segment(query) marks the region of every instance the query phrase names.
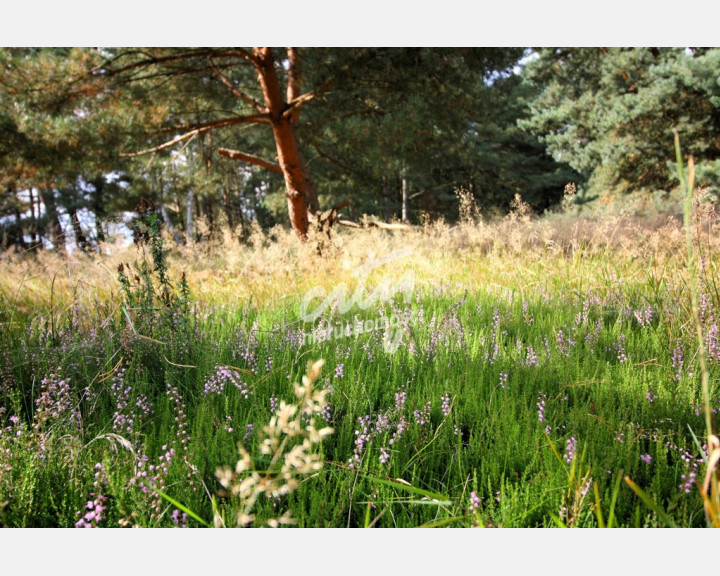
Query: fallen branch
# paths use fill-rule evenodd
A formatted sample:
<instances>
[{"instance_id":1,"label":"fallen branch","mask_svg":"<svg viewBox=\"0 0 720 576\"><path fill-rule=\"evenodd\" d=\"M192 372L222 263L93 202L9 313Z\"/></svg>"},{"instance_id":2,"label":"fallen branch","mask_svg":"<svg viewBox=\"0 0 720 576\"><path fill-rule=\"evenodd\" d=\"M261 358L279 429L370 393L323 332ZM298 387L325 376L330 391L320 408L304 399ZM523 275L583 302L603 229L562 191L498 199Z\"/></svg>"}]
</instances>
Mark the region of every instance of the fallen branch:
<instances>
[{"instance_id":1,"label":"fallen branch","mask_svg":"<svg viewBox=\"0 0 720 576\"><path fill-rule=\"evenodd\" d=\"M423 232L423 227L406 224L394 223L387 223L375 221L370 221L359 223L347 220L341 220L339 219L335 221L341 225L354 228L366 229L369 228L376 228L388 230Z\"/></svg>"}]
</instances>

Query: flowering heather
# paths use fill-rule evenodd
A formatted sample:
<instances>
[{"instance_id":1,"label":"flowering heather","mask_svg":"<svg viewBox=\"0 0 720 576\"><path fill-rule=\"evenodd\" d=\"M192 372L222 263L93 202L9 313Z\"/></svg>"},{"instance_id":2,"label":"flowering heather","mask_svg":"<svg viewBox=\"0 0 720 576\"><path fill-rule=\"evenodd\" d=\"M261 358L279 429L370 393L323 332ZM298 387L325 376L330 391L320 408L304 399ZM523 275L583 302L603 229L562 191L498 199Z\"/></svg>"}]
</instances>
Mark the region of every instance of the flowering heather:
<instances>
[{"instance_id":1,"label":"flowering heather","mask_svg":"<svg viewBox=\"0 0 720 576\"><path fill-rule=\"evenodd\" d=\"M404 432L409 428L409 423L402 416L397 424L396 429L388 443L390 446L394 445L398 443L402 437Z\"/></svg>"},{"instance_id":2,"label":"flowering heather","mask_svg":"<svg viewBox=\"0 0 720 576\"><path fill-rule=\"evenodd\" d=\"M463 225L425 235L379 234L384 245L414 244L415 256L390 270L392 276L408 268L425 275L409 303L376 302L361 312L376 328L359 334L345 334L354 316L337 310L330 324L296 322L302 290L351 282L349 268L338 272L336 258L316 258L313 246L254 241L254 251L229 260L228 271L238 282L213 283L224 275L200 269L212 258L192 258L190 284L208 282L202 293L219 302L231 283L233 304L204 315L209 305L194 304L190 315L139 300L96 304L79 286L75 302L58 290L59 274L55 286L58 305L25 318L0 305L0 525L31 525L183 527L194 525L193 513L216 526L290 524L290 508L302 527L458 525L549 526L558 515L566 526L595 527L602 523L626 527L639 524L704 526L702 487L707 471L692 436L703 439L705 407L699 378L689 376L699 361L686 266L680 266L678 245L663 251L649 271L641 255L677 235L664 231L633 244L625 227L613 222L607 234L623 235L622 242L598 248L581 226L559 233L566 223L534 233L535 223L516 222L516 230L486 222L476 229ZM710 412L718 412L720 368L719 252L708 251L700 298L701 332L706 342ZM317 352L331 360L330 369L293 387L297 361ZM667 513L667 518L654 514L622 481L627 476ZM339 252L352 263L364 256L348 233ZM436 244L465 259L449 266L437 256ZM17 274L0 258L0 289L10 299L5 272ZM382 346L387 332L403 335L396 350ZM330 340L303 340L303 332L330 333ZM593 487L604 504L603 521L594 506ZM505 250L504 236L519 237L517 249ZM270 258L291 256L275 274ZM431 281L443 277L441 293L435 297ZM720 220L710 236L720 248ZM375 274L361 292L367 295L379 279ZM185 249L168 256L182 263ZM319 443L336 426L331 442ZM162 489L176 504L155 493ZM617 503L609 517L611 496Z\"/></svg>"},{"instance_id":3,"label":"flowering heather","mask_svg":"<svg viewBox=\"0 0 720 576\"><path fill-rule=\"evenodd\" d=\"M615 348L617 354L617 358L618 362L623 363L627 362L628 358L625 347L626 335L622 333L619 337L619 341L616 343Z\"/></svg>"},{"instance_id":4,"label":"flowering heather","mask_svg":"<svg viewBox=\"0 0 720 576\"><path fill-rule=\"evenodd\" d=\"M673 379L678 382L682 380L683 374L684 357L684 353L682 344L678 344L673 350L672 361Z\"/></svg>"},{"instance_id":5,"label":"flowering heather","mask_svg":"<svg viewBox=\"0 0 720 576\"><path fill-rule=\"evenodd\" d=\"M523 366L540 366L540 361L538 356L535 351L532 345L528 345L526 349L526 357L523 362Z\"/></svg>"},{"instance_id":6,"label":"flowering heather","mask_svg":"<svg viewBox=\"0 0 720 576\"><path fill-rule=\"evenodd\" d=\"M591 486L593 482L592 478L583 477L581 481L581 485L580 494L583 498L587 495Z\"/></svg>"},{"instance_id":7,"label":"flowering heather","mask_svg":"<svg viewBox=\"0 0 720 576\"><path fill-rule=\"evenodd\" d=\"M349 467L353 469L357 467L361 464L361 457L365 449L366 444L372 439L371 428L371 416L358 417L359 427L354 431L355 439L354 443L355 447L352 456L348 462Z\"/></svg>"},{"instance_id":8,"label":"flowering heather","mask_svg":"<svg viewBox=\"0 0 720 576\"><path fill-rule=\"evenodd\" d=\"M259 345L257 336L259 323L256 319L249 331L242 330L237 333L236 344L233 354L234 358L242 359L248 367L253 373L257 373L258 369L258 360L257 353Z\"/></svg>"},{"instance_id":9,"label":"flowering heather","mask_svg":"<svg viewBox=\"0 0 720 576\"><path fill-rule=\"evenodd\" d=\"M574 437L572 437L566 441L566 447L565 449L564 458L567 463L571 463L575 457L575 453L577 444L577 439Z\"/></svg>"},{"instance_id":10,"label":"flowering heather","mask_svg":"<svg viewBox=\"0 0 720 576\"><path fill-rule=\"evenodd\" d=\"M451 407L451 400L448 392L446 392L444 396L442 398L442 411L445 417L448 417L450 413Z\"/></svg>"},{"instance_id":11,"label":"flowering heather","mask_svg":"<svg viewBox=\"0 0 720 576\"><path fill-rule=\"evenodd\" d=\"M390 458L390 454L387 451L385 447L381 447L380 453L379 460L381 464L383 464L387 463Z\"/></svg>"},{"instance_id":12,"label":"flowering heather","mask_svg":"<svg viewBox=\"0 0 720 576\"><path fill-rule=\"evenodd\" d=\"M653 311L651 307L646 307L646 308L633 311L634 316L638 323L644 328L650 325L653 319Z\"/></svg>"},{"instance_id":13,"label":"flowering heather","mask_svg":"<svg viewBox=\"0 0 720 576\"><path fill-rule=\"evenodd\" d=\"M508 380L509 376L507 372L504 371L500 373L500 375L499 384L502 389L506 389L508 385Z\"/></svg>"},{"instance_id":14,"label":"flowering heather","mask_svg":"<svg viewBox=\"0 0 720 576\"><path fill-rule=\"evenodd\" d=\"M178 509L174 509L171 515L172 521L174 525L180 528L187 528L188 515L184 512L181 513Z\"/></svg>"},{"instance_id":15,"label":"flowering heather","mask_svg":"<svg viewBox=\"0 0 720 576\"><path fill-rule=\"evenodd\" d=\"M137 431L141 420L149 418L153 413L153 407L146 395L138 395L133 404L133 391L131 386L125 382L126 368L121 368L116 373L111 380L110 389L110 395L115 405L115 411L113 415L113 430L118 433L128 435Z\"/></svg>"},{"instance_id":16,"label":"flowering heather","mask_svg":"<svg viewBox=\"0 0 720 576\"><path fill-rule=\"evenodd\" d=\"M73 394L69 379L61 379L53 375L41 381L41 392L36 401L35 428L47 431L51 429L71 429L77 431L81 425L81 416L78 406L78 402Z\"/></svg>"},{"instance_id":17,"label":"flowering heather","mask_svg":"<svg viewBox=\"0 0 720 576\"><path fill-rule=\"evenodd\" d=\"M326 402L322 407L321 416L325 422L330 423L332 420L332 408L330 404L331 403Z\"/></svg>"},{"instance_id":18,"label":"flowering heather","mask_svg":"<svg viewBox=\"0 0 720 576\"><path fill-rule=\"evenodd\" d=\"M490 340L491 351L485 355L486 360L492 365L498 359L500 350L498 338L500 333L500 309L496 306L493 310L493 319L490 332L491 342Z\"/></svg>"},{"instance_id":19,"label":"flowering heather","mask_svg":"<svg viewBox=\"0 0 720 576\"><path fill-rule=\"evenodd\" d=\"M216 366L213 374L206 378L204 388L205 395L215 394L220 396L224 391L225 387L229 383L239 390L241 395L247 399L250 394L248 386L242 379L238 372L227 366Z\"/></svg>"},{"instance_id":20,"label":"flowering heather","mask_svg":"<svg viewBox=\"0 0 720 576\"><path fill-rule=\"evenodd\" d=\"M590 348L594 348L599 343L600 333L602 329L603 324L601 319L597 319L593 326L593 330L588 332L585 337L585 344Z\"/></svg>"},{"instance_id":21,"label":"flowering heather","mask_svg":"<svg viewBox=\"0 0 720 576\"><path fill-rule=\"evenodd\" d=\"M546 395L543 393L541 393L536 404L538 408L538 418L539 422L545 422L546 420L545 414L546 404Z\"/></svg>"},{"instance_id":22,"label":"flowering heather","mask_svg":"<svg viewBox=\"0 0 720 576\"><path fill-rule=\"evenodd\" d=\"M413 417L416 423L420 426L424 426L430 423L431 409L431 401L428 401L422 408L413 412Z\"/></svg>"},{"instance_id":23,"label":"flowering heather","mask_svg":"<svg viewBox=\"0 0 720 576\"><path fill-rule=\"evenodd\" d=\"M558 330L556 337L556 348L563 356L568 357L570 356L570 349L576 345L575 341L568 337L564 334L563 330Z\"/></svg>"},{"instance_id":24,"label":"flowering heather","mask_svg":"<svg viewBox=\"0 0 720 576\"><path fill-rule=\"evenodd\" d=\"M107 483L107 478L104 467L100 462L95 465L96 470L93 485L95 491L90 493L91 500L87 500L86 507L87 512L78 511L76 514L81 517L74 526L80 528L93 528L105 520L106 503L107 499L102 492Z\"/></svg>"},{"instance_id":25,"label":"flowering heather","mask_svg":"<svg viewBox=\"0 0 720 576\"><path fill-rule=\"evenodd\" d=\"M395 394L395 403L397 411L402 411L404 407L407 397L407 393L404 388L400 388Z\"/></svg>"},{"instance_id":26,"label":"flowering heather","mask_svg":"<svg viewBox=\"0 0 720 576\"><path fill-rule=\"evenodd\" d=\"M528 301L523 301L522 314L525 324L529 326L533 324L535 320L534 315L529 310L529 305Z\"/></svg>"}]
</instances>

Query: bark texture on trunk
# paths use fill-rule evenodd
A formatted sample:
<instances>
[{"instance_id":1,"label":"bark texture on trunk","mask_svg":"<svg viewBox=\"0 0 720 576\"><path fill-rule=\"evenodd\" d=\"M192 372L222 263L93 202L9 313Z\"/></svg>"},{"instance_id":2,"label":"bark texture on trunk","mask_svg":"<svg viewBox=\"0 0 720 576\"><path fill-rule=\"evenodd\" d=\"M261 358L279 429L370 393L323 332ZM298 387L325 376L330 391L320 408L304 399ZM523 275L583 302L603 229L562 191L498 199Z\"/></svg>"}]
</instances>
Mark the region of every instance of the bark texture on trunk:
<instances>
[{"instance_id":1,"label":"bark texture on trunk","mask_svg":"<svg viewBox=\"0 0 720 576\"><path fill-rule=\"evenodd\" d=\"M192 245L194 240L193 231L193 192L192 188L189 188L187 193L186 214L186 237L188 245Z\"/></svg>"},{"instance_id":2,"label":"bark texture on trunk","mask_svg":"<svg viewBox=\"0 0 720 576\"><path fill-rule=\"evenodd\" d=\"M89 244L86 236L82 229L80 222L79 213L78 208L73 208L71 214L71 220L77 246L81 251L87 254L88 252Z\"/></svg>"},{"instance_id":3,"label":"bark texture on trunk","mask_svg":"<svg viewBox=\"0 0 720 576\"><path fill-rule=\"evenodd\" d=\"M54 194L52 187L45 182L38 190L39 197L45 207L46 217L45 234L48 239L58 251L65 251L66 247L65 240L65 236L60 221Z\"/></svg>"},{"instance_id":4,"label":"bark texture on trunk","mask_svg":"<svg viewBox=\"0 0 720 576\"><path fill-rule=\"evenodd\" d=\"M298 118L298 108L289 106L284 99L275 66L275 62L270 48L255 48L253 52L253 61L258 74L258 78L269 115L277 152L279 165L285 180L289 217L294 231L303 241L307 238L310 220L309 213L319 212L319 204L301 156L296 137L295 128ZM297 71L298 56L296 51L289 52L289 83L287 93L295 99L299 96L299 78Z\"/></svg>"}]
</instances>

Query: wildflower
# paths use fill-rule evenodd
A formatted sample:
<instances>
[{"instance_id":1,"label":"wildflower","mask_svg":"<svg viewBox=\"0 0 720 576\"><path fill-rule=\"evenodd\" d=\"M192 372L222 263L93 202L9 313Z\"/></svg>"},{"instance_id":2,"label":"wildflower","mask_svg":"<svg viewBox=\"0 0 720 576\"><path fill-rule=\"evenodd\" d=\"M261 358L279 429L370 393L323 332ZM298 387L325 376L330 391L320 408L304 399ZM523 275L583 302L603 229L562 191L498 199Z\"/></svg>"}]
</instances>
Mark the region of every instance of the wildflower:
<instances>
[{"instance_id":1,"label":"wildflower","mask_svg":"<svg viewBox=\"0 0 720 576\"><path fill-rule=\"evenodd\" d=\"M508 373L504 371L500 373L500 383L499 383L501 388L506 389L507 387L508 381L508 377L509 377Z\"/></svg>"},{"instance_id":2,"label":"wildflower","mask_svg":"<svg viewBox=\"0 0 720 576\"><path fill-rule=\"evenodd\" d=\"M647 454L640 456L640 458L645 464L650 465L652 461L652 456L648 454Z\"/></svg>"},{"instance_id":3,"label":"wildflower","mask_svg":"<svg viewBox=\"0 0 720 576\"><path fill-rule=\"evenodd\" d=\"M381 447L381 453L379 459L381 464L385 464L390 458L390 456L385 447Z\"/></svg>"},{"instance_id":4,"label":"wildflower","mask_svg":"<svg viewBox=\"0 0 720 576\"><path fill-rule=\"evenodd\" d=\"M446 392L442 399L442 411L445 417L449 416L451 407L450 399L449 394L450 393Z\"/></svg>"},{"instance_id":5,"label":"wildflower","mask_svg":"<svg viewBox=\"0 0 720 576\"><path fill-rule=\"evenodd\" d=\"M566 448L564 458L567 463L571 463L574 459L577 442L577 440L574 436L566 441Z\"/></svg>"},{"instance_id":6,"label":"wildflower","mask_svg":"<svg viewBox=\"0 0 720 576\"><path fill-rule=\"evenodd\" d=\"M401 388L395 394L396 409L400 412L403 408L407 398L407 395L405 390Z\"/></svg>"},{"instance_id":7,"label":"wildflower","mask_svg":"<svg viewBox=\"0 0 720 576\"><path fill-rule=\"evenodd\" d=\"M544 414L546 405L546 395L542 392L538 398L538 401L536 405L538 408L538 419L541 423L547 421Z\"/></svg>"},{"instance_id":8,"label":"wildflower","mask_svg":"<svg viewBox=\"0 0 720 576\"><path fill-rule=\"evenodd\" d=\"M681 381L684 362L684 353L683 348L681 343L674 349L672 359L672 368L674 373L674 377L673 377L675 381Z\"/></svg>"}]
</instances>

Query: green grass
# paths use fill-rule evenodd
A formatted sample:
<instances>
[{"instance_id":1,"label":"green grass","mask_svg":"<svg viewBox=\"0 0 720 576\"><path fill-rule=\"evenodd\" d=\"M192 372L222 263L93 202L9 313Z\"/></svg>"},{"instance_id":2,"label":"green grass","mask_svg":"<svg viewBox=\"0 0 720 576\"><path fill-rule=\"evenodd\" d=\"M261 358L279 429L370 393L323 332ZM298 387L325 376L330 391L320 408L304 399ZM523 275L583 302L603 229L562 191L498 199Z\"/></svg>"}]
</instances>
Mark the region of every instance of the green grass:
<instances>
[{"instance_id":1,"label":"green grass","mask_svg":"<svg viewBox=\"0 0 720 576\"><path fill-rule=\"evenodd\" d=\"M326 360L318 386L331 386L329 422L335 432L318 445L324 464L321 470L302 477L298 489L278 498L261 496L255 507L257 526L289 509L299 527L503 526L520 527L607 525L611 508L613 526L705 526L703 503L696 486L681 490L687 470L683 452L700 457L691 437L704 431L698 372L681 286L669 286L674 270L667 265L655 276L652 265L631 270L604 254L589 254L577 261L584 274L542 275L550 261L531 255L517 262L515 283L501 287L474 281L436 284L421 278L408 305L397 295L391 303L329 317L339 323L357 315L370 320L404 307L424 316L409 329L395 354L383 351L382 331L306 345L289 343L288 331L300 329L299 296L246 306L198 302L189 310L148 306L138 310L107 304L54 314L15 315L9 306L3 311L0 461L0 521L7 526L73 526L88 509L86 504L102 493L105 510L99 525L173 526L173 510L190 510L187 526L212 525L215 514L232 526L240 504L218 482L215 469L238 462L238 441L252 454L255 468L262 471L270 460L261 454L259 434L271 418L271 399L294 401L292 383L301 380L307 360ZM204 386L217 366L230 366L248 387L248 398L229 381L221 394L204 394ZM68 391L52 395L42 383L54 375L54 381L68 380ZM711 395L718 406L717 363L709 362ZM682 344L685 361L676 380L672 353ZM566 443L576 438L575 459L565 462ZM351 466L357 442L365 427L368 438ZM627 477L640 487L651 506L620 478ZM650 322L638 321L633 311L653 310ZM406 424L400 439L388 444L403 420ZM118 427L117 411L135 421ZM544 396L546 421L540 421L538 403ZM446 393L453 405L447 415L441 407ZM408 395L402 408L396 405L396 392ZM415 415L430 403L422 424ZM45 391L46 413L38 402ZM177 388L177 399L168 395L169 387ZM471 506L471 493L483 501ZM143 414L137 403L153 407Z\"/></svg>"}]
</instances>

